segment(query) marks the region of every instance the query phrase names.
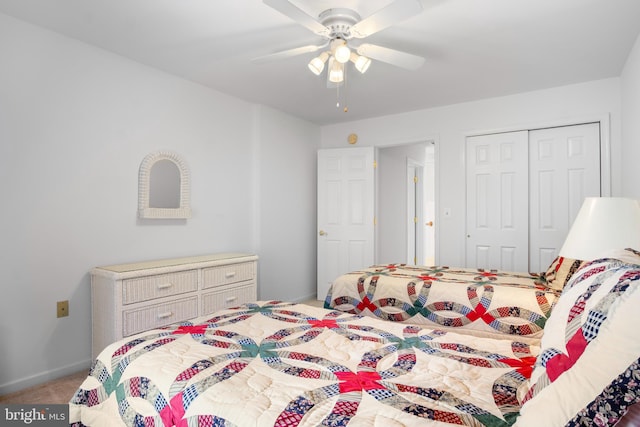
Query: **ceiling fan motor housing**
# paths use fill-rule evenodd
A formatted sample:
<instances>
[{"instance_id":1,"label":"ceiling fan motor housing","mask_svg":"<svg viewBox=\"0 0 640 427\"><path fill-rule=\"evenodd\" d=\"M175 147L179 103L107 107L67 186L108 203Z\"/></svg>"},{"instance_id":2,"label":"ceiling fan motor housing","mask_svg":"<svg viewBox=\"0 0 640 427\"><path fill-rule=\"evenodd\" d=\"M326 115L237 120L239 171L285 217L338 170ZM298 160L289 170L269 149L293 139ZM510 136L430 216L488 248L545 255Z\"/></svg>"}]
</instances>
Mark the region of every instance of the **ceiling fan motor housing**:
<instances>
[{"instance_id":1,"label":"ceiling fan motor housing","mask_svg":"<svg viewBox=\"0 0 640 427\"><path fill-rule=\"evenodd\" d=\"M329 36L331 39L339 37L346 40L352 38L351 27L360 21L361 19L360 15L353 10L345 8L331 8L333 9L328 9L319 14L319 22L331 30Z\"/></svg>"}]
</instances>

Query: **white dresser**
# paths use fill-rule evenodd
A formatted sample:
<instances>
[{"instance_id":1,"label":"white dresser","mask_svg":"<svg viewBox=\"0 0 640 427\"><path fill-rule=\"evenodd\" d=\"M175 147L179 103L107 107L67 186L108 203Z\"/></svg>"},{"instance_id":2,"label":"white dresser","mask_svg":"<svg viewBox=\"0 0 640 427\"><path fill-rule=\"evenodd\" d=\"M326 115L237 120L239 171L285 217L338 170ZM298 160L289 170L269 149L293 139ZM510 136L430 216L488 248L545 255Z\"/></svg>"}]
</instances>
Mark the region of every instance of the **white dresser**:
<instances>
[{"instance_id":1,"label":"white dresser","mask_svg":"<svg viewBox=\"0 0 640 427\"><path fill-rule=\"evenodd\" d=\"M211 313L217 310L256 300L257 296L257 256L237 253L218 254L97 267L91 270L92 306L92 354L94 358L107 345L126 336Z\"/></svg>"}]
</instances>

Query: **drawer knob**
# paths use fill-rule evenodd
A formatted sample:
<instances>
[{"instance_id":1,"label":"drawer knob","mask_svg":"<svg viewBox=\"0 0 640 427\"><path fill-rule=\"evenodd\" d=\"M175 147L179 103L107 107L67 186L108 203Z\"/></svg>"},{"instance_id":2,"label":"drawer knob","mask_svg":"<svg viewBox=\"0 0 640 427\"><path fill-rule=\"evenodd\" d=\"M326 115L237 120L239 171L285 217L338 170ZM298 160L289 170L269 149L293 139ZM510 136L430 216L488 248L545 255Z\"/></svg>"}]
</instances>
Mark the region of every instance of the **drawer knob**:
<instances>
[{"instance_id":1,"label":"drawer knob","mask_svg":"<svg viewBox=\"0 0 640 427\"><path fill-rule=\"evenodd\" d=\"M173 313L169 311L169 312L162 313L158 314L158 318L161 319L168 318L173 316Z\"/></svg>"},{"instance_id":2,"label":"drawer knob","mask_svg":"<svg viewBox=\"0 0 640 427\"><path fill-rule=\"evenodd\" d=\"M157 288L160 290L167 289L172 287L172 283L166 283L164 284L158 284Z\"/></svg>"},{"instance_id":3,"label":"drawer knob","mask_svg":"<svg viewBox=\"0 0 640 427\"><path fill-rule=\"evenodd\" d=\"M236 300L238 298L235 296L230 296L232 297L227 297L226 300L226 302L232 302Z\"/></svg>"},{"instance_id":4,"label":"drawer knob","mask_svg":"<svg viewBox=\"0 0 640 427\"><path fill-rule=\"evenodd\" d=\"M235 276L237 274L234 272L227 272L225 275L226 278L231 278Z\"/></svg>"}]
</instances>

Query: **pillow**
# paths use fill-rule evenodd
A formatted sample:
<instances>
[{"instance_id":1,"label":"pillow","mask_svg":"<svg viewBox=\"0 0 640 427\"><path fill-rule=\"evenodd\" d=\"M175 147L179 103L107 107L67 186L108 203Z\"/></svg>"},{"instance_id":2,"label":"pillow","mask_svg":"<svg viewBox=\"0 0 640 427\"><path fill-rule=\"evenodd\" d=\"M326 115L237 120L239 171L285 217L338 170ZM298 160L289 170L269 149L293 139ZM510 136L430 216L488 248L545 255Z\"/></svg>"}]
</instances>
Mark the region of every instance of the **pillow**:
<instances>
[{"instance_id":1,"label":"pillow","mask_svg":"<svg viewBox=\"0 0 640 427\"><path fill-rule=\"evenodd\" d=\"M587 264L573 277L556 304L546 324L541 342L541 349L529 382L529 390L524 398L519 417L514 425L520 427L596 425L601 426L610 426L618 422L633 404L640 401L640 341L637 328L640 323L640 266L628 264L613 259L602 259Z\"/></svg>"},{"instance_id":2,"label":"pillow","mask_svg":"<svg viewBox=\"0 0 640 427\"><path fill-rule=\"evenodd\" d=\"M611 251L602 258L610 258L619 260L624 262L630 264L640 265L640 252L630 248L626 248L626 249Z\"/></svg>"},{"instance_id":3,"label":"pillow","mask_svg":"<svg viewBox=\"0 0 640 427\"><path fill-rule=\"evenodd\" d=\"M571 278L574 273L584 264L584 261L557 256L543 275L549 287L555 290L562 290Z\"/></svg>"}]
</instances>

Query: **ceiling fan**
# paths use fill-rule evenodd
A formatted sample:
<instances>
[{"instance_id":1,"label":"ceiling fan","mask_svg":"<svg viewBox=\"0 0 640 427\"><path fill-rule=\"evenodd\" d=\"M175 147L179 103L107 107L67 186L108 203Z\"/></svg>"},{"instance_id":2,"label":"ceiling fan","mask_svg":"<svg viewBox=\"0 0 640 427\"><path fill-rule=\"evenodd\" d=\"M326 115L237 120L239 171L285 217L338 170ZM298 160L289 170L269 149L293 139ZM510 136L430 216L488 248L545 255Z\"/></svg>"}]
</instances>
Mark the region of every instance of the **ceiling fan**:
<instances>
[{"instance_id":1,"label":"ceiling fan","mask_svg":"<svg viewBox=\"0 0 640 427\"><path fill-rule=\"evenodd\" d=\"M344 65L350 61L354 63L355 68L362 73L368 69L372 59L410 70L414 70L422 66L425 60L419 56L377 45L365 43L357 45L351 39L363 39L394 24L416 15L422 11L422 6L419 0L396 0L364 19L354 10L346 8L333 8L322 11L316 19L288 0L263 0L263 3L311 30L317 35L325 39L324 43L317 45L308 45L286 50L255 58L253 62L259 63L296 56L302 54L321 51L320 55L312 59L307 66L315 75L320 75L328 61L327 84L340 85L344 80L345 70Z\"/></svg>"}]
</instances>

